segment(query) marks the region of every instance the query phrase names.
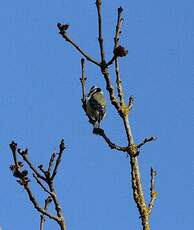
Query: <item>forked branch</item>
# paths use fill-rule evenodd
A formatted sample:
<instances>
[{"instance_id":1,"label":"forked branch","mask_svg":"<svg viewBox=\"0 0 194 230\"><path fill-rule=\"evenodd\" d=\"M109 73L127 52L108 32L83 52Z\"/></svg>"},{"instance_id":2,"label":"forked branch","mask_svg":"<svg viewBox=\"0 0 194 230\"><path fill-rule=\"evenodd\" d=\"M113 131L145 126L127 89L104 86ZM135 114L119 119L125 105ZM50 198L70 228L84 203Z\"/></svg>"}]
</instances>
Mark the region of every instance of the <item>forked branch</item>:
<instances>
[{"instance_id":1,"label":"forked branch","mask_svg":"<svg viewBox=\"0 0 194 230\"><path fill-rule=\"evenodd\" d=\"M43 165L38 166L38 169L34 165L28 158L28 149L22 150L17 147L17 143L13 142L9 145L12 151L14 162L14 164L10 166L13 176L17 178L17 182L23 187L28 195L29 200L30 200L34 207L39 213L41 217L40 224L40 230L43 230L44 226L45 218L47 217L51 219L59 224L61 230L66 230L66 227L63 214L58 200L56 191L54 187L53 180L57 174L57 170L61 161L62 155L65 148L64 144L64 140L62 140L59 147L59 153L57 159L55 153L51 156L48 167L48 171L44 169ZM36 196L33 192L29 184L30 184L29 173L24 167L25 163L28 166L36 182L40 187L47 195L47 199L45 199L45 206L41 207ZM56 211L56 215L55 215L48 211L48 206L52 200ZM17 160L18 156L22 158L23 162ZM52 167L55 162L55 166L51 174ZM37 170L39 169L41 173Z\"/></svg>"}]
</instances>

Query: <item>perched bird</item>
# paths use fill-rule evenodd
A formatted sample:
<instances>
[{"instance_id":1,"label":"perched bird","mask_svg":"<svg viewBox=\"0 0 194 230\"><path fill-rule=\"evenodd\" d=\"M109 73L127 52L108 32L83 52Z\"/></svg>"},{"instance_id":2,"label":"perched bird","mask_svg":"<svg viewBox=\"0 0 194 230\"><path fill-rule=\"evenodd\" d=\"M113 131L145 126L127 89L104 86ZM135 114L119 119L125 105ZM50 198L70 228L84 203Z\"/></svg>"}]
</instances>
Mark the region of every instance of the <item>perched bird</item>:
<instances>
[{"instance_id":1,"label":"perched bird","mask_svg":"<svg viewBox=\"0 0 194 230\"><path fill-rule=\"evenodd\" d=\"M93 124L96 129L100 128L100 124L101 120L105 117L106 113L106 102L105 97L102 90L98 87L96 86L92 86L89 93L88 94L85 101L85 109L87 114L90 119L90 122Z\"/></svg>"}]
</instances>

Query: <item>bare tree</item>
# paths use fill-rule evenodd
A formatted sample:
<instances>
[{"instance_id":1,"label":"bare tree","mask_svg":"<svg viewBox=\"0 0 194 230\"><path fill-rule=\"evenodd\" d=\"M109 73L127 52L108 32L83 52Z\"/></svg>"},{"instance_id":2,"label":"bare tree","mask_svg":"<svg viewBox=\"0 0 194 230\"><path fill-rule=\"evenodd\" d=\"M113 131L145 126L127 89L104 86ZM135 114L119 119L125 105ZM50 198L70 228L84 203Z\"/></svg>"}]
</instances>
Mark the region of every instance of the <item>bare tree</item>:
<instances>
[{"instance_id":1,"label":"bare tree","mask_svg":"<svg viewBox=\"0 0 194 230\"><path fill-rule=\"evenodd\" d=\"M119 42L121 33L123 20L122 15L123 10L122 7L119 7L117 13L117 20L115 33L114 40L113 55L111 59L109 60L106 59L103 36L102 31L102 16L101 12L102 2L101 0L96 0L96 5L98 17L98 38L100 54L101 60L96 60L98 59L92 57L86 52L69 36L68 32L69 24L64 24L58 23L59 32L63 38L75 48L78 52L82 54L84 58L81 59L82 75L81 79L82 93L82 103L86 98L85 86L86 82L85 69L85 58L89 62L95 65L100 69L105 81L106 85L106 89L108 92L110 101L112 105L116 110L122 121L124 128L127 140L127 144L125 146L121 146L112 142L106 134L104 130L100 128L96 129L94 133L102 137L110 148L127 153L130 159L132 187L133 191L133 196L139 212L141 219L143 230L150 230L150 225L149 221L151 212L157 195L154 184L155 180L156 172L152 167L150 173L150 200L148 203L146 202L144 192L142 187L140 169L139 168L138 157L140 153L140 149L147 143L156 140L156 137L151 136L144 139L141 143L137 144L135 142L130 124L129 118L129 114L133 106L134 102L134 97L130 96L128 101L126 103L124 96L123 83L122 85L119 62L119 58L126 56L128 52ZM115 70L116 86L116 90L113 86L112 81L112 77L110 77L109 68L113 66ZM90 118L87 113L84 103L82 106L90 120Z\"/></svg>"}]
</instances>

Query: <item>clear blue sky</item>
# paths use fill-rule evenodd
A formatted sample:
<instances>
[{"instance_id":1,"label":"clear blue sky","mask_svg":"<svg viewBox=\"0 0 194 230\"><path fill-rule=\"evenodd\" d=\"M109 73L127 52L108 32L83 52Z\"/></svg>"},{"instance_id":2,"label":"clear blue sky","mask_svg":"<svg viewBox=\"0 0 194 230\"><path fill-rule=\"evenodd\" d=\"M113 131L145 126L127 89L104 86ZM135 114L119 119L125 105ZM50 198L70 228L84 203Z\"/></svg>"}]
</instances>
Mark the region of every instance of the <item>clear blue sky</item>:
<instances>
[{"instance_id":1,"label":"clear blue sky","mask_svg":"<svg viewBox=\"0 0 194 230\"><path fill-rule=\"evenodd\" d=\"M51 1L42 0L26 1L22 0L14 1L1 1L0 17L1 35L0 40L1 54L0 75L1 79L0 90L0 173L1 183L0 198L1 202L0 213L0 225L4 230L21 229L38 230L39 216L28 200L23 188L16 183L9 170L12 159L8 145L13 139L22 147L28 147L30 155L36 165L43 162L47 163L51 152L57 148L61 138L64 138L67 147L56 183L57 188L68 227L68 230L126 230L130 229L137 230L141 229L139 216L132 197L129 162L125 155L109 149L101 138L91 134L92 129L83 112L80 103L80 57L57 33L56 22L70 23L69 33L82 47L98 59L96 11L94 1L67 1L63 0ZM129 51L129 55L121 60L122 78L125 85L126 96L134 95L136 100L131 117L132 127L137 144L146 136L155 135L159 137L158 141L145 146L139 158L146 198L149 199L149 170L152 165L158 172L156 187L159 195L152 213L151 220L152 229L162 230L167 229L192 229L194 224L194 209L193 205L194 187L194 146L193 141L194 135L194 111L193 107L194 99L193 93L194 83L194 30L194 1L167 0L159 1L150 0L146 1L122 0L109 1L105 0L103 6L105 45L107 49L107 56L111 58L116 18L116 10L119 5L124 7L124 25L121 42ZM122 122L108 103L108 110L103 126L113 141L123 145L126 143L123 133ZM89 63L87 67L88 88L95 83L104 89L105 85L98 70ZM57 229L57 226L48 220L45 229Z\"/></svg>"}]
</instances>

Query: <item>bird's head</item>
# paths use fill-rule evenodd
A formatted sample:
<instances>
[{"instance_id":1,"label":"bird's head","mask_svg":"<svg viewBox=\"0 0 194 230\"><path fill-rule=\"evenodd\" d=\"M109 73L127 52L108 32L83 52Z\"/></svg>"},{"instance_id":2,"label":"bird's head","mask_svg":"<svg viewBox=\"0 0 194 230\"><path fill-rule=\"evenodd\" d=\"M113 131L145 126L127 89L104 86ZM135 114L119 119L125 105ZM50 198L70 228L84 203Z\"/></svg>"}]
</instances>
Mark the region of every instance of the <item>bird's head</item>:
<instances>
[{"instance_id":1,"label":"bird's head","mask_svg":"<svg viewBox=\"0 0 194 230\"><path fill-rule=\"evenodd\" d=\"M92 86L90 89L88 96L89 97L94 94L94 93L99 92L103 93L101 89L102 88L100 88L97 86Z\"/></svg>"}]
</instances>

